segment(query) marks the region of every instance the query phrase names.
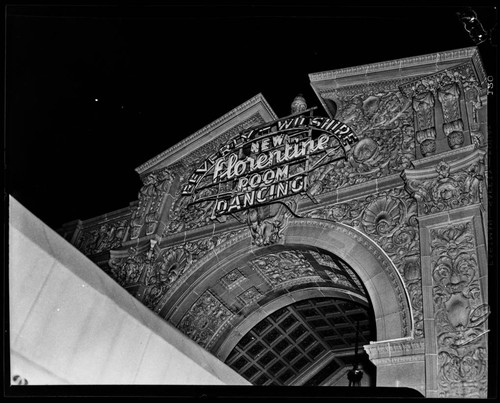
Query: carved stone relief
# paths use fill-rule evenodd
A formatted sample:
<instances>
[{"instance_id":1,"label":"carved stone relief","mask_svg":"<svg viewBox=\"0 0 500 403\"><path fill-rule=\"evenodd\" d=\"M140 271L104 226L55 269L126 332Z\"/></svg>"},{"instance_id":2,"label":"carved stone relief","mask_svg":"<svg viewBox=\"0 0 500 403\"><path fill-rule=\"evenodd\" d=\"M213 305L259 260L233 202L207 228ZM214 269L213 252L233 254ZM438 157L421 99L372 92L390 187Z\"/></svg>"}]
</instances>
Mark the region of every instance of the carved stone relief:
<instances>
[{"instance_id":1,"label":"carved stone relief","mask_svg":"<svg viewBox=\"0 0 500 403\"><path fill-rule=\"evenodd\" d=\"M195 241L191 241L162 250L158 258L155 262L151 274L146 275L145 284L146 288L145 295L144 304L154 310L166 293L179 279L182 275L186 273L193 264L223 242L242 230L238 230L219 235L204 238Z\"/></svg>"},{"instance_id":2,"label":"carved stone relief","mask_svg":"<svg viewBox=\"0 0 500 403\"><path fill-rule=\"evenodd\" d=\"M320 218L344 223L366 234L382 248L391 259L401 275L410 296L414 319L414 337L423 337L423 315L420 256L419 232L417 218L417 204L402 188L397 188L360 199L356 199L346 202L319 208L307 212L305 216L313 218Z\"/></svg>"},{"instance_id":3,"label":"carved stone relief","mask_svg":"<svg viewBox=\"0 0 500 403\"><path fill-rule=\"evenodd\" d=\"M252 238L252 243L257 246L265 246L277 243L281 241L289 219L297 209L297 201L300 196L295 196L286 200L276 203L247 210L242 214L246 214L246 219Z\"/></svg>"},{"instance_id":4,"label":"carved stone relief","mask_svg":"<svg viewBox=\"0 0 500 403\"><path fill-rule=\"evenodd\" d=\"M155 307L163 295L180 276L186 266L191 261L192 257L185 248L172 248L161 253L159 257L145 274L144 285L146 286L142 300L145 305L151 309Z\"/></svg>"},{"instance_id":5,"label":"carved stone relief","mask_svg":"<svg viewBox=\"0 0 500 403\"><path fill-rule=\"evenodd\" d=\"M441 107L443 122L443 131L447 138L448 144L451 149L460 148L464 143L464 133L465 127L460 104L463 99L469 104L468 111L468 119L470 126L472 140L479 146L483 144L484 137L481 131L477 112L483 107L480 98L481 90L471 63L464 64L426 76L400 86L401 91L410 99L412 99L415 112L415 118L416 138L421 147L422 156L434 154L436 136L434 116L437 111L435 107L435 100L439 101Z\"/></svg>"},{"instance_id":6,"label":"carved stone relief","mask_svg":"<svg viewBox=\"0 0 500 403\"><path fill-rule=\"evenodd\" d=\"M434 94L421 82L416 87L416 89L412 99L412 105L414 110L415 124L415 133L417 142L420 146L420 149L423 156L431 155L435 153L436 149L435 111L434 109L435 103Z\"/></svg>"},{"instance_id":7,"label":"carved stone relief","mask_svg":"<svg viewBox=\"0 0 500 403\"><path fill-rule=\"evenodd\" d=\"M479 115L479 111L484 107L481 97L481 88L477 80L474 76L471 76L466 79L462 80L462 85L464 90L466 102L470 116L469 123L470 131L473 142L478 147L485 145L485 139L483 134L481 131L481 125Z\"/></svg>"},{"instance_id":8,"label":"carved stone relief","mask_svg":"<svg viewBox=\"0 0 500 403\"><path fill-rule=\"evenodd\" d=\"M489 306L484 303L479 282L479 271L471 222L466 222L431 230L431 266L433 282L433 293L438 352L439 378L439 397L469 397L486 398L487 386L487 369L486 340L483 336L487 332L486 321L489 314Z\"/></svg>"},{"instance_id":9,"label":"carved stone relief","mask_svg":"<svg viewBox=\"0 0 500 403\"><path fill-rule=\"evenodd\" d=\"M141 277L144 272L149 270L154 259L154 251L144 251L140 252L132 246L127 257L114 258L110 259L109 264L110 269L109 273L121 286L126 287L131 285L138 284Z\"/></svg>"},{"instance_id":10,"label":"carved stone relief","mask_svg":"<svg viewBox=\"0 0 500 403\"><path fill-rule=\"evenodd\" d=\"M217 297L207 290L200 297L191 307L187 313L183 317L177 327L181 331L201 346L209 349L211 340L217 336L231 320L234 316L230 309L225 306Z\"/></svg>"},{"instance_id":11,"label":"carved stone relief","mask_svg":"<svg viewBox=\"0 0 500 403\"><path fill-rule=\"evenodd\" d=\"M273 289L288 286L306 281L323 281L314 268L299 251L281 251L283 252L272 253L250 260L250 266L254 268L270 285Z\"/></svg>"},{"instance_id":12,"label":"carved stone relief","mask_svg":"<svg viewBox=\"0 0 500 403\"><path fill-rule=\"evenodd\" d=\"M124 287L129 287L133 285L140 285L143 290L141 295L136 295L145 305L154 311L166 293L189 269L193 264L217 246L245 230L236 230L219 235L208 237L159 250L158 247L153 247L148 251L138 253L135 247L130 248L128 256L110 259L109 264L110 269L108 274Z\"/></svg>"},{"instance_id":13,"label":"carved stone relief","mask_svg":"<svg viewBox=\"0 0 500 403\"><path fill-rule=\"evenodd\" d=\"M154 312L159 312L173 292L194 273L200 263L207 259L211 258L210 252L224 243L239 240L246 233L247 229L237 229L239 230L229 231L225 233L199 239L195 241L191 241L164 249L161 253L168 253L177 250L183 250L186 256L178 270L178 277L165 288L163 294L154 308Z\"/></svg>"},{"instance_id":14,"label":"carved stone relief","mask_svg":"<svg viewBox=\"0 0 500 403\"><path fill-rule=\"evenodd\" d=\"M381 85L365 86L356 86L351 90L333 91L322 94L324 99L333 99L340 105L337 118L350 126L356 133L360 140L353 149L349 151L348 160L340 160L327 165L314 173L317 178L312 178L321 181L321 192L326 192L364 182L372 179L399 172L410 165L415 156L415 143L413 121L413 113L410 101L401 94L398 88L398 80Z\"/></svg>"},{"instance_id":15,"label":"carved stone relief","mask_svg":"<svg viewBox=\"0 0 500 403\"><path fill-rule=\"evenodd\" d=\"M104 223L102 223L97 227L85 228L81 231L74 245L86 255L93 255L105 251L121 247L122 243L128 224L128 218L118 220Z\"/></svg>"},{"instance_id":16,"label":"carved stone relief","mask_svg":"<svg viewBox=\"0 0 500 403\"><path fill-rule=\"evenodd\" d=\"M480 157L468 167L452 169L450 165L445 161L441 161L435 168L436 173L430 178L420 178L406 174L406 188L410 194L414 196L418 202L419 210L419 214L424 215L441 212L447 210L481 202L483 199L483 184L485 168L484 167L484 157Z\"/></svg>"},{"instance_id":17,"label":"carved stone relief","mask_svg":"<svg viewBox=\"0 0 500 403\"><path fill-rule=\"evenodd\" d=\"M440 85L437 91L438 98L441 104L443 115L443 130L448 140L448 144L452 150L463 145L464 141L464 137L463 133L464 127L461 115L460 106L460 101L461 91L458 84L452 81L452 79L449 75L445 75L441 80Z\"/></svg>"},{"instance_id":18,"label":"carved stone relief","mask_svg":"<svg viewBox=\"0 0 500 403\"><path fill-rule=\"evenodd\" d=\"M220 281L223 286L228 289L232 289L239 284L245 280L246 278L243 273L242 273L237 269L235 269L230 272L224 276L222 277Z\"/></svg>"},{"instance_id":19,"label":"carved stone relief","mask_svg":"<svg viewBox=\"0 0 500 403\"><path fill-rule=\"evenodd\" d=\"M137 239L141 234L141 230L145 225L145 235L150 235L155 232L161 213L160 209L167 191L173 180L173 174L167 169L163 169L149 174L143 179L143 186L140 190L138 195L139 201L137 208L133 213L130 224L130 239Z\"/></svg>"},{"instance_id":20,"label":"carved stone relief","mask_svg":"<svg viewBox=\"0 0 500 403\"><path fill-rule=\"evenodd\" d=\"M253 286L246 290L237 297L243 305L250 305L264 296L260 291L258 291L256 287Z\"/></svg>"}]
</instances>

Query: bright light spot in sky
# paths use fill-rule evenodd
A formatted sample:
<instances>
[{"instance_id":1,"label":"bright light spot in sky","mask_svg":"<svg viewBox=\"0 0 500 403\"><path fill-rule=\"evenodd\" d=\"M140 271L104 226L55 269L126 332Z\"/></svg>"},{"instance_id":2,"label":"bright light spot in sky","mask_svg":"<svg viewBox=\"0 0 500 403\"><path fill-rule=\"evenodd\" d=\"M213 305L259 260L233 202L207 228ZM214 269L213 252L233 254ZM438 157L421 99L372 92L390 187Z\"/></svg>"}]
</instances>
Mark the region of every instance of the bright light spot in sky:
<instances>
[{"instance_id":1,"label":"bright light spot in sky","mask_svg":"<svg viewBox=\"0 0 500 403\"><path fill-rule=\"evenodd\" d=\"M95 98L95 102L98 102L98 98Z\"/></svg>"}]
</instances>

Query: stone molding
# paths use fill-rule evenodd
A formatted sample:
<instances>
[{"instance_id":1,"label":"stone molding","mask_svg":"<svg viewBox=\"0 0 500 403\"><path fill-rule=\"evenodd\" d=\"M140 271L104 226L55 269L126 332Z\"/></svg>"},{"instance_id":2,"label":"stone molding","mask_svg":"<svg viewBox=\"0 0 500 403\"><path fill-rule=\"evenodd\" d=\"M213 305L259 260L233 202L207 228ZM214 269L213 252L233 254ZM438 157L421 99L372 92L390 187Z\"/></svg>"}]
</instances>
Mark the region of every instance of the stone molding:
<instances>
[{"instance_id":1,"label":"stone molding","mask_svg":"<svg viewBox=\"0 0 500 403\"><path fill-rule=\"evenodd\" d=\"M477 77L472 60L470 60L455 66L437 71L427 75L415 77L410 81L399 86L400 90L406 97L411 98L415 92L415 88L419 84L425 84L428 89L435 92L439 89L441 80L445 76L449 76L451 79L466 85L466 80L474 78L479 81L479 77Z\"/></svg>"},{"instance_id":2,"label":"stone molding","mask_svg":"<svg viewBox=\"0 0 500 403\"><path fill-rule=\"evenodd\" d=\"M416 340L408 339L409 340L395 341L386 341L372 343L363 347L369 356L370 360L377 366L419 361L424 361L425 357L425 340L423 339Z\"/></svg>"},{"instance_id":3,"label":"stone molding","mask_svg":"<svg viewBox=\"0 0 500 403\"><path fill-rule=\"evenodd\" d=\"M478 55L478 51L476 47L469 47L460 49L412 57L352 67L343 69L333 70L309 74L309 78L311 82L315 82L332 79L335 80L341 78L359 75L366 75L372 73L414 67L429 64L437 65L440 63L458 61L467 58L473 58L480 62ZM482 67L481 63L478 65Z\"/></svg>"}]
</instances>

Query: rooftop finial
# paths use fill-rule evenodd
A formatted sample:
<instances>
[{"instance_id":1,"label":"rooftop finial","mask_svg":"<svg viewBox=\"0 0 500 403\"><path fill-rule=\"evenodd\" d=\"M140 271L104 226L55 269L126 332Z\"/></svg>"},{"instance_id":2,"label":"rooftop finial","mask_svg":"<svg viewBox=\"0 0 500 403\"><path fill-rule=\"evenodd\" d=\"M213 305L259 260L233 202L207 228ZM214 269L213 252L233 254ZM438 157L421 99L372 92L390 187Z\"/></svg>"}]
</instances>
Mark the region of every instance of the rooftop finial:
<instances>
[{"instance_id":1,"label":"rooftop finial","mask_svg":"<svg viewBox=\"0 0 500 403\"><path fill-rule=\"evenodd\" d=\"M291 110L292 114L293 114L305 111L307 109L307 105L305 99L302 94L298 94L294 99L291 105Z\"/></svg>"}]
</instances>

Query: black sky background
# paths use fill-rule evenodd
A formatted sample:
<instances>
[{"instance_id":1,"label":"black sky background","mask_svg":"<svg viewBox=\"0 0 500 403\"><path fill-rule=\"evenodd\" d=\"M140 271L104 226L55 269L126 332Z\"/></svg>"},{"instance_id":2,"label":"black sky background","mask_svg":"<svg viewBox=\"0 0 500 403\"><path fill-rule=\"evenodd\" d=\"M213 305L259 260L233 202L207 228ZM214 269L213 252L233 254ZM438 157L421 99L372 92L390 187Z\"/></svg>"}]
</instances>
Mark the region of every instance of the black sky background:
<instances>
[{"instance_id":1,"label":"black sky background","mask_svg":"<svg viewBox=\"0 0 500 403\"><path fill-rule=\"evenodd\" d=\"M54 229L71 220L86 219L127 206L136 199L141 183L135 168L257 94L261 92L279 117L289 114L291 101L299 93L304 94L309 106L319 106L318 114L326 115L309 84L308 73L323 71L466 47L475 45L456 15L464 6L429 7L423 6L388 7L304 5L207 5L101 6L8 6L6 10L6 190L43 221ZM497 12L492 3L473 7L486 30L496 24ZM488 41L479 46L487 73L496 73L496 47Z\"/></svg>"}]
</instances>

